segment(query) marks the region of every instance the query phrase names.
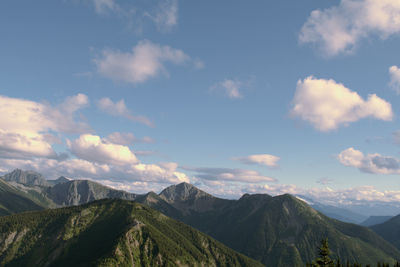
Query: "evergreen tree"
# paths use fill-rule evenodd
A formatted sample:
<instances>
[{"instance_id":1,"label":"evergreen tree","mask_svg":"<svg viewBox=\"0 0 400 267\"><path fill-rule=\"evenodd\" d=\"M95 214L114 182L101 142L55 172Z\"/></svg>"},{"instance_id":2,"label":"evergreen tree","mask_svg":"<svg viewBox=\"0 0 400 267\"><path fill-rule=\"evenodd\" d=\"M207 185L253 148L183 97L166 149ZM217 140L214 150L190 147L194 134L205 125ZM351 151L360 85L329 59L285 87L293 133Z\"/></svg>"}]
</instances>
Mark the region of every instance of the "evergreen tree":
<instances>
[{"instance_id":1,"label":"evergreen tree","mask_svg":"<svg viewBox=\"0 0 400 267\"><path fill-rule=\"evenodd\" d=\"M313 264L314 267L334 267L334 261L329 257L330 253L330 251L327 238L326 238L321 241L321 245L319 249L319 254L318 252L319 257L316 258Z\"/></svg>"}]
</instances>

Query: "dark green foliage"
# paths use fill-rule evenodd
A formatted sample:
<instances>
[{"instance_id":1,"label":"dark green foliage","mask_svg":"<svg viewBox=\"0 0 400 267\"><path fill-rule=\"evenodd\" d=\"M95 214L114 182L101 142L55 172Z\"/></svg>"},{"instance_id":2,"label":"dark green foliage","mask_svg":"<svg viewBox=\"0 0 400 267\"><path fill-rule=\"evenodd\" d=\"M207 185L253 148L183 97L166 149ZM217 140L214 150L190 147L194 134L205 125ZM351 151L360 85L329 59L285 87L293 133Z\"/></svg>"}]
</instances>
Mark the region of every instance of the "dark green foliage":
<instances>
[{"instance_id":1,"label":"dark green foliage","mask_svg":"<svg viewBox=\"0 0 400 267\"><path fill-rule=\"evenodd\" d=\"M103 200L80 206L13 215L0 218L0 254L0 266L148 266L174 266L178 265L199 266L262 266L261 264L235 252L209 237L180 222L171 219L156 211L137 203L120 200Z\"/></svg>"},{"instance_id":2,"label":"dark green foliage","mask_svg":"<svg viewBox=\"0 0 400 267\"><path fill-rule=\"evenodd\" d=\"M330 253L328 241L328 239L324 239L321 241L321 245L318 250L319 252L319 256L310 264L311 263L306 263L306 267L364 267L364 265L359 263L350 263L347 259L347 261L346 265L342 264L342 262L339 257L336 261L334 261L329 257ZM396 262L393 266L388 263L384 263L378 262L376 267L400 267L400 263ZM372 265L370 264L366 264L365 267L371 267Z\"/></svg>"},{"instance_id":3,"label":"dark green foliage","mask_svg":"<svg viewBox=\"0 0 400 267\"><path fill-rule=\"evenodd\" d=\"M385 222L381 224L374 225L370 227L372 230L381 236L386 240L393 244L393 245L399 249L400 249L400 215L398 215Z\"/></svg>"},{"instance_id":4,"label":"dark green foliage","mask_svg":"<svg viewBox=\"0 0 400 267\"><path fill-rule=\"evenodd\" d=\"M321 247L320 245L318 256L313 264L313 266L318 267L334 267L334 262L330 257L331 252L330 251L328 243L328 239L326 238L321 241Z\"/></svg>"},{"instance_id":5,"label":"dark green foliage","mask_svg":"<svg viewBox=\"0 0 400 267\"><path fill-rule=\"evenodd\" d=\"M152 201L144 201L145 204L160 210L167 215L180 220L208 234L230 247L269 266L304 266L304 262L310 262L316 257L321 237L328 237L333 259L340 258L348 259L352 262L368 263L386 259L390 262L400 259L400 252L380 237L367 228L334 220L327 217L311 208L305 203L290 195L285 195L274 197L263 194L245 195L239 200L225 200L214 197L188 184L180 184L164 190L158 197L153 197Z\"/></svg>"}]
</instances>

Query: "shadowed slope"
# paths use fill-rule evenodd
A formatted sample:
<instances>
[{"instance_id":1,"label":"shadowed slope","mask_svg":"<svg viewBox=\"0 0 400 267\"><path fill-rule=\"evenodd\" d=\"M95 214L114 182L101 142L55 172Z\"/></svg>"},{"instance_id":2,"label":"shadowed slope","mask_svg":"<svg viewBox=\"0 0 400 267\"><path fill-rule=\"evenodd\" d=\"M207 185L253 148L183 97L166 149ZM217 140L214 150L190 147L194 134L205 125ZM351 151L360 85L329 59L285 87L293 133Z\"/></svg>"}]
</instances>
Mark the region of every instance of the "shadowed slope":
<instances>
[{"instance_id":1,"label":"shadowed slope","mask_svg":"<svg viewBox=\"0 0 400 267\"><path fill-rule=\"evenodd\" d=\"M400 215L398 215L381 224L374 225L370 227L372 230L381 236L386 240L393 244L393 245L399 249L400 249Z\"/></svg>"},{"instance_id":2,"label":"shadowed slope","mask_svg":"<svg viewBox=\"0 0 400 267\"><path fill-rule=\"evenodd\" d=\"M251 195L247 194L238 200L225 200L214 197L190 185L180 184L166 189L159 196L174 208L174 213L169 213L165 207L163 212L169 216L176 218L210 235L232 248L262 262L268 266L301 266L315 258L321 238L328 237L333 257L339 257L354 262L367 263L376 262L381 260L390 261L400 259L400 252L390 244L367 228L331 219L318 212L305 203L290 195L284 195L273 197L263 194ZM146 205L154 206L151 202Z\"/></svg>"},{"instance_id":3,"label":"shadowed slope","mask_svg":"<svg viewBox=\"0 0 400 267\"><path fill-rule=\"evenodd\" d=\"M6 182L0 179L0 216L27 211L36 210L41 210L45 208L38 203L32 200L30 195L25 193L10 185Z\"/></svg>"},{"instance_id":4,"label":"shadowed slope","mask_svg":"<svg viewBox=\"0 0 400 267\"><path fill-rule=\"evenodd\" d=\"M228 248L211 238L184 224L169 218L154 210L134 202L119 200L102 200L85 205L73 207L14 215L0 218L0 264L4 266L260 266L262 265Z\"/></svg>"}]
</instances>

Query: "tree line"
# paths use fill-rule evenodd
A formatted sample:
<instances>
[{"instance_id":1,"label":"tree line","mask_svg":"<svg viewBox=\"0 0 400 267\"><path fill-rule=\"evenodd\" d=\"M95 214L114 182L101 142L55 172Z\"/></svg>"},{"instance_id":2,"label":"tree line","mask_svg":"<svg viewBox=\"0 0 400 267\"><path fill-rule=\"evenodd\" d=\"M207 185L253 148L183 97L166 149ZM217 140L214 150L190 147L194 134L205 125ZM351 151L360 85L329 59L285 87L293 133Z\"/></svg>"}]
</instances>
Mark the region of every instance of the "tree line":
<instances>
[{"instance_id":1,"label":"tree line","mask_svg":"<svg viewBox=\"0 0 400 267\"><path fill-rule=\"evenodd\" d=\"M334 260L330 258L330 253L331 253L329 248L328 239L326 238L321 241L321 245L318 250L318 256L311 263L307 263L305 267L373 267L373 265L371 264L363 265L358 263L342 262L340 258ZM400 267L400 263L396 262L393 266L388 263L382 262L377 262L375 267Z\"/></svg>"}]
</instances>

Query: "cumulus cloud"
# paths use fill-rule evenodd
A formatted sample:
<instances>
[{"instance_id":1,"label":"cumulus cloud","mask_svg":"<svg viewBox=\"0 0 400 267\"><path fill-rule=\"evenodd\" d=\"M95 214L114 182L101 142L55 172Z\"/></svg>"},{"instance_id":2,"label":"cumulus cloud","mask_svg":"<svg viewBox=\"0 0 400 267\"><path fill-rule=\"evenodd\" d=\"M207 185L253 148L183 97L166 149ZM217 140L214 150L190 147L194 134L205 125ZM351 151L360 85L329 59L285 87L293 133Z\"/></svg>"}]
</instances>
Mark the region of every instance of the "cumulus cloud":
<instances>
[{"instance_id":1,"label":"cumulus cloud","mask_svg":"<svg viewBox=\"0 0 400 267\"><path fill-rule=\"evenodd\" d=\"M396 0L341 0L339 5L321 10L314 10L303 26L300 32L299 39L300 43L311 43L319 45L324 53L328 56L333 56L342 53L348 53L353 51L361 40L371 36L377 36L383 39L400 33L400 2Z\"/></svg>"},{"instance_id":2,"label":"cumulus cloud","mask_svg":"<svg viewBox=\"0 0 400 267\"><path fill-rule=\"evenodd\" d=\"M127 133L113 132L105 138L108 142L121 145L129 145L133 143L154 143L154 140L150 137L146 136L142 138L137 138L134 134L130 133Z\"/></svg>"},{"instance_id":3,"label":"cumulus cloud","mask_svg":"<svg viewBox=\"0 0 400 267\"><path fill-rule=\"evenodd\" d=\"M236 80L228 79L224 79L226 80L217 83L212 86L211 89L213 91L222 91L228 98L235 99L241 98L243 97L240 91L241 88L243 84L240 81Z\"/></svg>"},{"instance_id":4,"label":"cumulus cloud","mask_svg":"<svg viewBox=\"0 0 400 267\"><path fill-rule=\"evenodd\" d=\"M245 164L252 164L263 165L269 167L277 168L278 166L278 162L280 159L280 157L268 154L256 154L254 155L250 155L246 157L242 157L234 158L232 159L237 160Z\"/></svg>"},{"instance_id":5,"label":"cumulus cloud","mask_svg":"<svg viewBox=\"0 0 400 267\"><path fill-rule=\"evenodd\" d=\"M141 182L156 186L174 184L184 182L190 182L189 177L184 173L177 171L177 164L171 163L166 167L165 163L157 164L146 164L142 163L132 164L114 165L105 163L95 162L79 158L69 159L61 161L60 160L44 158L22 159L8 159L0 158L0 165L8 171L18 168L37 171L43 174L48 178L56 178L62 175L76 179L84 179L105 180L112 181L116 183L129 184L136 182Z\"/></svg>"},{"instance_id":6,"label":"cumulus cloud","mask_svg":"<svg viewBox=\"0 0 400 267\"><path fill-rule=\"evenodd\" d=\"M350 123L367 117L388 121L392 120L393 116L392 108L390 103L380 98L374 94L370 94L366 100L359 96L357 92L352 91L343 85L332 80L318 79L311 76L303 80L298 80L295 95L293 101L293 107L291 111L291 115L302 119L312 124L317 129L321 131L328 131L336 129L342 125L346 126Z\"/></svg>"},{"instance_id":7,"label":"cumulus cloud","mask_svg":"<svg viewBox=\"0 0 400 267\"><path fill-rule=\"evenodd\" d=\"M395 202L400 201L400 191L392 190L379 190L373 186L360 186L334 190L334 189L327 187L322 187L324 188L316 187L307 189L295 185L287 184L271 184L269 185L249 185L245 188L242 189L242 192L253 193L266 193L272 195L279 195L287 193L294 195L303 195L311 197L318 200L318 202L329 204L337 206L339 204L349 204L360 203L363 201Z\"/></svg>"},{"instance_id":8,"label":"cumulus cloud","mask_svg":"<svg viewBox=\"0 0 400 267\"><path fill-rule=\"evenodd\" d=\"M84 134L79 137L78 139L68 142L68 145L72 153L78 157L89 161L98 163L115 165L136 164L138 163L138 160L133 152L128 146L125 146L108 142L96 135Z\"/></svg>"},{"instance_id":9,"label":"cumulus cloud","mask_svg":"<svg viewBox=\"0 0 400 267\"><path fill-rule=\"evenodd\" d=\"M105 98L100 99L97 103L98 108L104 112L116 116L120 116L130 120L144 124L150 127L154 127L154 124L147 117L140 115L132 115L132 112L126 107L125 102L122 98L119 102L114 102L109 98L105 97Z\"/></svg>"},{"instance_id":10,"label":"cumulus cloud","mask_svg":"<svg viewBox=\"0 0 400 267\"><path fill-rule=\"evenodd\" d=\"M75 120L75 113L88 104L88 99L86 95L78 94L78 95L67 97L64 102L59 105L54 107L46 103L40 103L23 99L0 96L0 112L3 116L0 116L0 155L8 157L27 157L31 156L48 157L55 157L56 154L51 145L60 141L58 137L53 135L50 131L66 133L80 133L90 131L90 127L84 122Z\"/></svg>"},{"instance_id":11,"label":"cumulus cloud","mask_svg":"<svg viewBox=\"0 0 400 267\"><path fill-rule=\"evenodd\" d=\"M163 73L166 74L168 73L165 66L166 63L171 63L177 65L181 65L191 60L190 57L181 50L172 48L172 47L159 45L146 40L141 40L136 46L132 48L132 52L128 52L124 53L119 51L103 50L102 56L94 60L97 67L98 72L106 77L117 81L121 81L134 84L142 83Z\"/></svg>"},{"instance_id":12,"label":"cumulus cloud","mask_svg":"<svg viewBox=\"0 0 400 267\"><path fill-rule=\"evenodd\" d=\"M223 168L202 168L182 167L183 169L194 172L197 174L194 176L203 180L218 181L225 181L238 182L249 183L270 182L276 182L276 179L263 175L256 171L250 170L239 169Z\"/></svg>"},{"instance_id":13,"label":"cumulus cloud","mask_svg":"<svg viewBox=\"0 0 400 267\"><path fill-rule=\"evenodd\" d=\"M392 66L389 68L390 80L390 84L391 88L397 92L397 94L400 94L400 68L396 66Z\"/></svg>"},{"instance_id":14,"label":"cumulus cloud","mask_svg":"<svg viewBox=\"0 0 400 267\"><path fill-rule=\"evenodd\" d=\"M400 174L400 160L396 158L388 156L384 156L377 153L364 155L362 152L352 147L342 151L338 156L338 159L343 165L357 168L363 172L377 174Z\"/></svg>"}]
</instances>

